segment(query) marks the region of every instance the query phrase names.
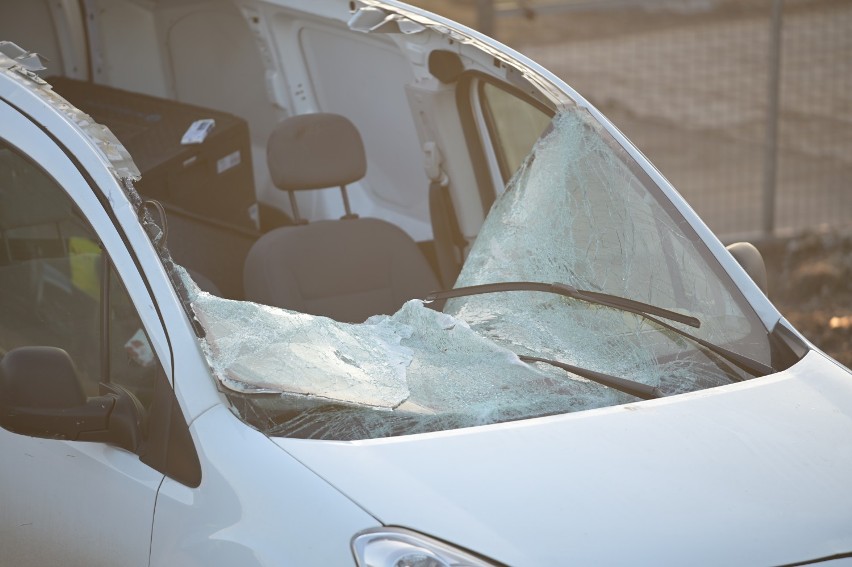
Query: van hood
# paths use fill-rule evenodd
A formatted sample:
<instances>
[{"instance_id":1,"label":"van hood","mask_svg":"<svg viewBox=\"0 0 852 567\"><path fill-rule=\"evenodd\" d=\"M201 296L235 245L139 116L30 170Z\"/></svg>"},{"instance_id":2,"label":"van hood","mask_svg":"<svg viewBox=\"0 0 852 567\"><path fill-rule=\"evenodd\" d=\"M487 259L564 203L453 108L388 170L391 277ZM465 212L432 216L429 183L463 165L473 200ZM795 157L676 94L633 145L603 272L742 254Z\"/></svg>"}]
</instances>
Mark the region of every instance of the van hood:
<instances>
[{"instance_id":1,"label":"van hood","mask_svg":"<svg viewBox=\"0 0 852 567\"><path fill-rule=\"evenodd\" d=\"M815 351L787 371L753 381L656 400L558 416L444 432L365 441L343 442L275 438L276 443L385 524L413 529L512 565L599 565L654 561L658 564L779 565L852 553L852 382L851 374Z\"/></svg>"}]
</instances>

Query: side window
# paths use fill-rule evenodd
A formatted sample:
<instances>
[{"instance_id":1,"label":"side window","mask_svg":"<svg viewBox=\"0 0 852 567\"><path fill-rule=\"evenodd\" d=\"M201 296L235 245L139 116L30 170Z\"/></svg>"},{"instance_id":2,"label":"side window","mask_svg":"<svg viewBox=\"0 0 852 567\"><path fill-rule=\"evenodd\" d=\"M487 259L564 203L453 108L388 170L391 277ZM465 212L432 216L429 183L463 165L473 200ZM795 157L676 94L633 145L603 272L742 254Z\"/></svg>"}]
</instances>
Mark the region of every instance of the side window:
<instances>
[{"instance_id":1,"label":"side window","mask_svg":"<svg viewBox=\"0 0 852 567\"><path fill-rule=\"evenodd\" d=\"M479 104L503 182L507 182L521 164L551 120L552 114L503 88L481 79L478 83L477 93Z\"/></svg>"},{"instance_id":2,"label":"side window","mask_svg":"<svg viewBox=\"0 0 852 567\"><path fill-rule=\"evenodd\" d=\"M108 301L109 308L108 329L108 368L102 380L123 385L136 395L146 408L149 408L153 393L154 382L159 371L159 363L154 353L139 317L123 285L114 270L110 270Z\"/></svg>"},{"instance_id":3,"label":"side window","mask_svg":"<svg viewBox=\"0 0 852 567\"><path fill-rule=\"evenodd\" d=\"M158 365L135 309L92 228L62 189L36 165L0 140L0 355L20 346L53 346L66 350L73 360L84 391L90 396L98 395L98 382L120 383L135 393L146 407L149 403Z\"/></svg>"}]
</instances>

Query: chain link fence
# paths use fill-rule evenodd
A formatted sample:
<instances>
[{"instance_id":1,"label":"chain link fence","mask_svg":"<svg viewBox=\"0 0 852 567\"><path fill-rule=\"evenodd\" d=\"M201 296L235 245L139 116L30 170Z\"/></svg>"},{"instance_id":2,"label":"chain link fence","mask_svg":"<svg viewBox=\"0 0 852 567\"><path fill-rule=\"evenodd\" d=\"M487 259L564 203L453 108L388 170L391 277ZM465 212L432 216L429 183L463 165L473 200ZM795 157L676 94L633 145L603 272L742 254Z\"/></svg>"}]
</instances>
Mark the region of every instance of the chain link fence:
<instances>
[{"instance_id":1,"label":"chain link fence","mask_svg":"<svg viewBox=\"0 0 852 567\"><path fill-rule=\"evenodd\" d=\"M562 77L600 109L651 159L708 223L723 239L781 236L825 225L844 228L852 225L852 2L845 0L669 0L527 1L461 0L455 3L475 12L477 24Z\"/></svg>"}]
</instances>

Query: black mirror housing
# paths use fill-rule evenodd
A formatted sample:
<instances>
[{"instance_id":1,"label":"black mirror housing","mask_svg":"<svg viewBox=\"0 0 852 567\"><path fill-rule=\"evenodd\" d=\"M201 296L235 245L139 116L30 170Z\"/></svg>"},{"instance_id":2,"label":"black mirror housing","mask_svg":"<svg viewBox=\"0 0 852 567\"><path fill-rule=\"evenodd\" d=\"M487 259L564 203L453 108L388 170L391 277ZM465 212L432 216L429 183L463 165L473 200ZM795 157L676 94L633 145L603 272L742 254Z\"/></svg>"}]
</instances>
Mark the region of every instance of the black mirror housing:
<instances>
[{"instance_id":1,"label":"black mirror housing","mask_svg":"<svg viewBox=\"0 0 852 567\"><path fill-rule=\"evenodd\" d=\"M144 428L143 420L145 415L145 410L137 397L124 387L116 384L100 383L100 390L101 396L90 401L106 399L113 400L114 404L109 416L106 431L89 431L80 433L79 440L102 441L121 447L136 453L141 445Z\"/></svg>"},{"instance_id":2,"label":"black mirror housing","mask_svg":"<svg viewBox=\"0 0 852 567\"><path fill-rule=\"evenodd\" d=\"M101 396L87 399L82 391L73 362L64 350L52 347L21 347L6 353L0 361L0 426L15 433L42 438L107 442L135 452L139 448L144 412L136 398L124 388L113 384L101 384Z\"/></svg>"},{"instance_id":3,"label":"black mirror housing","mask_svg":"<svg viewBox=\"0 0 852 567\"><path fill-rule=\"evenodd\" d=\"M64 409L80 406L86 403L86 397L80 385L75 365L67 352L60 348L41 346L19 348L9 351L0 361L0 403L9 403L21 408Z\"/></svg>"}]
</instances>

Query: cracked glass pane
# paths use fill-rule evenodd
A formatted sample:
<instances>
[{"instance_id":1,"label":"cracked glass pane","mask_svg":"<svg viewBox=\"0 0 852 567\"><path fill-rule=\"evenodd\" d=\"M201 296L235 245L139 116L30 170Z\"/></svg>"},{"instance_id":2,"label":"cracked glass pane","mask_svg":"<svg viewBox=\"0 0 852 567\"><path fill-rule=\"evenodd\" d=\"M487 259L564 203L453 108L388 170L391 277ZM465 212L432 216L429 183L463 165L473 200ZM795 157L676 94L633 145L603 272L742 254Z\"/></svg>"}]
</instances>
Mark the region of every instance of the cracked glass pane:
<instances>
[{"instance_id":1,"label":"cracked glass pane","mask_svg":"<svg viewBox=\"0 0 852 567\"><path fill-rule=\"evenodd\" d=\"M227 300L200 291L184 272L182 277L194 312L207 334L201 341L211 367L243 419L271 435L329 439L363 439L450 429L564 413L636 401L634 397L543 363L522 363L518 354L548 358L659 388L666 395L702 389L750 377L718 356L639 315L542 292L506 292L451 299L440 313L413 299L391 316L375 316L358 325L247 302ZM490 212L462 270L456 287L504 281L560 282L582 289L618 295L699 318L700 329L683 328L702 338L767 363L770 351L765 329L702 244L664 196L615 142L581 109L558 114Z\"/></svg>"},{"instance_id":2,"label":"cracked glass pane","mask_svg":"<svg viewBox=\"0 0 852 567\"><path fill-rule=\"evenodd\" d=\"M456 283L456 287L508 281L560 282L582 289L617 295L697 317L701 322L699 330L673 323L702 338L759 360L768 361L769 347L762 326L692 232L657 189L595 123L578 111L557 116L549 133L544 137L493 207ZM663 331L639 316L539 292L515 292L450 300L444 310L470 323L474 329L522 354L546 355L599 371L624 376L666 388L667 394L710 386L701 365L687 364L684 355L695 354L696 346L678 335Z\"/></svg>"}]
</instances>

